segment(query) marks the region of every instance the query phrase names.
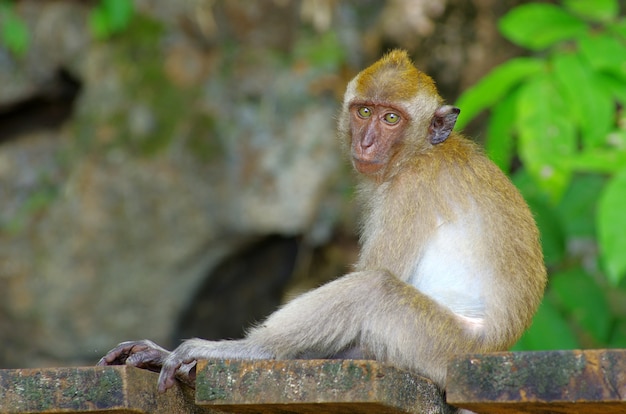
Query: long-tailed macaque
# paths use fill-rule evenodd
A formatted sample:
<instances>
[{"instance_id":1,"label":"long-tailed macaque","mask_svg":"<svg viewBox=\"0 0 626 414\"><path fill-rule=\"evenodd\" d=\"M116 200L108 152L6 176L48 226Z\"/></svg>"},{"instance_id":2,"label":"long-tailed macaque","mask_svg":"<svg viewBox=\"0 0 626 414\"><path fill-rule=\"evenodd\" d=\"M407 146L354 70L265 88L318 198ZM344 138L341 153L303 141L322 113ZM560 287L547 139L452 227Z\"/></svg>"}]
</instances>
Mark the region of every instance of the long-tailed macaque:
<instances>
[{"instance_id":1,"label":"long-tailed macaque","mask_svg":"<svg viewBox=\"0 0 626 414\"><path fill-rule=\"evenodd\" d=\"M431 78L415 68L405 52L395 50L361 72L348 84L338 124L339 135L360 178L359 196L364 209L361 237L362 250L353 272L294 299L253 329L241 340L210 341L199 339L187 340L171 353L149 341L122 342L100 360L99 365L126 364L160 371L159 390L164 391L175 384L175 377L190 382L195 362L200 359L271 359L360 357L378 360L428 377L442 387L445 383L447 361L456 354L505 350L515 342L529 325L543 294L546 277L538 231L525 201L503 173L481 153L475 144L452 130L460 110L443 103Z\"/></svg>"}]
</instances>

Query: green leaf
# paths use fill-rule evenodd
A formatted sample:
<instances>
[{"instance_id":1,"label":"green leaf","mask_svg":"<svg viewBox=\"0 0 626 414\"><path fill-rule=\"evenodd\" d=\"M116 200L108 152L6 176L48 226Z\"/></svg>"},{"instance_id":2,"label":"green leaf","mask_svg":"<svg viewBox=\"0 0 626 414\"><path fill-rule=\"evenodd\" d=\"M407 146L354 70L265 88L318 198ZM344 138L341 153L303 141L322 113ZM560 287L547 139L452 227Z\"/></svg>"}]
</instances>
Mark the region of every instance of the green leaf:
<instances>
[{"instance_id":1,"label":"green leaf","mask_svg":"<svg viewBox=\"0 0 626 414\"><path fill-rule=\"evenodd\" d=\"M127 27L133 15L133 3L129 0L102 0L101 4L104 11L108 18L109 26L112 33L119 32Z\"/></svg>"},{"instance_id":2,"label":"green leaf","mask_svg":"<svg viewBox=\"0 0 626 414\"><path fill-rule=\"evenodd\" d=\"M612 174L617 172L624 168L626 164L626 151L623 147L622 149L597 149L587 150L576 155L570 158L564 162L570 169L585 172L607 173ZM619 137L619 135L614 136Z\"/></svg>"},{"instance_id":3,"label":"green leaf","mask_svg":"<svg viewBox=\"0 0 626 414\"><path fill-rule=\"evenodd\" d=\"M516 350L548 350L575 349L580 347L580 345L563 317L547 299L544 299L536 315L530 328L524 335L520 341L514 348Z\"/></svg>"},{"instance_id":4,"label":"green leaf","mask_svg":"<svg viewBox=\"0 0 626 414\"><path fill-rule=\"evenodd\" d=\"M581 54L585 57L591 67L598 71L603 70L616 75L622 79L622 82L626 81L626 45L623 40L606 33L602 33L594 35L584 36L579 39L579 46Z\"/></svg>"},{"instance_id":5,"label":"green leaf","mask_svg":"<svg viewBox=\"0 0 626 414\"><path fill-rule=\"evenodd\" d=\"M576 140L575 129L571 121L568 117L568 107L556 88L552 78L547 76L537 76L521 87L518 101L516 125L519 135L519 154L524 164L534 179L546 193L550 195L553 201L560 199L569 182L572 172L567 163L576 151Z\"/></svg>"},{"instance_id":6,"label":"green leaf","mask_svg":"<svg viewBox=\"0 0 626 414\"><path fill-rule=\"evenodd\" d=\"M626 348L626 320L622 320L617 322L613 330L613 334L608 344L608 347L613 348Z\"/></svg>"},{"instance_id":7,"label":"green leaf","mask_svg":"<svg viewBox=\"0 0 626 414\"><path fill-rule=\"evenodd\" d=\"M89 16L89 24L92 32L96 38L103 39L113 34L121 31L127 27L133 15L134 9L133 3L129 0L101 0L97 7L92 10Z\"/></svg>"},{"instance_id":8,"label":"green leaf","mask_svg":"<svg viewBox=\"0 0 626 414\"><path fill-rule=\"evenodd\" d=\"M614 119L614 106L611 95L606 93L604 89L598 86L595 81L595 74L587 64L577 55L570 53L566 54L555 54L552 58L552 64L555 78L559 88L569 105L574 115L574 120L581 130L584 145L592 147L598 147L606 143L606 137L611 129Z\"/></svg>"},{"instance_id":9,"label":"green leaf","mask_svg":"<svg viewBox=\"0 0 626 414\"><path fill-rule=\"evenodd\" d=\"M626 169L624 169L611 179L607 185L599 201L597 220L598 232L601 256L610 281L616 286L626 275Z\"/></svg>"},{"instance_id":10,"label":"green leaf","mask_svg":"<svg viewBox=\"0 0 626 414\"><path fill-rule=\"evenodd\" d=\"M100 8L95 8L89 15L89 26L95 38L100 39L104 39L110 35L110 31L107 17L104 11Z\"/></svg>"},{"instance_id":11,"label":"green leaf","mask_svg":"<svg viewBox=\"0 0 626 414\"><path fill-rule=\"evenodd\" d=\"M616 17L619 11L619 5L617 0L563 0L563 5L575 14L576 14L594 21L608 21Z\"/></svg>"},{"instance_id":12,"label":"green leaf","mask_svg":"<svg viewBox=\"0 0 626 414\"><path fill-rule=\"evenodd\" d=\"M0 33L2 41L7 47L9 50L18 55L23 55L29 47L30 37L28 29L23 20L17 16L9 6L5 6L3 11L5 12L2 21L2 27Z\"/></svg>"},{"instance_id":13,"label":"green leaf","mask_svg":"<svg viewBox=\"0 0 626 414\"><path fill-rule=\"evenodd\" d=\"M485 148L487 154L504 172L509 172L514 153L514 134L517 99L517 93L513 92L507 96L497 105L492 110L491 115L488 121Z\"/></svg>"},{"instance_id":14,"label":"green leaf","mask_svg":"<svg viewBox=\"0 0 626 414\"><path fill-rule=\"evenodd\" d=\"M532 212L540 232L542 248L544 256L544 260L548 265L557 264L562 260L565 254L566 241L564 230L564 224L555 208L551 206L550 202L545 193L538 187L536 183L530 176L526 170L522 168L516 171L512 178L514 183L520 191L527 202Z\"/></svg>"},{"instance_id":15,"label":"green leaf","mask_svg":"<svg viewBox=\"0 0 626 414\"><path fill-rule=\"evenodd\" d=\"M598 284L581 268L551 275L550 286L564 308L573 319L601 345L608 341L611 330L612 314L605 294Z\"/></svg>"},{"instance_id":16,"label":"green leaf","mask_svg":"<svg viewBox=\"0 0 626 414\"><path fill-rule=\"evenodd\" d=\"M575 238L579 237L592 238L596 237L595 222L591 218L595 216L597 202L606 183L606 179L604 176L592 174L579 174L573 178L568 189L557 207L557 213L560 217L568 238Z\"/></svg>"},{"instance_id":17,"label":"green leaf","mask_svg":"<svg viewBox=\"0 0 626 414\"><path fill-rule=\"evenodd\" d=\"M612 24L607 25L610 30L614 33L620 36L625 39L626 39L626 19L623 18Z\"/></svg>"},{"instance_id":18,"label":"green leaf","mask_svg":"<svg viewBox=\"0 0 626 414\"><path fill-rule=\"evenodd\" d=\"M586 32L588 27L584 22L560 8L551 4L529 3L515 8L505 15L499 22L500 31L506 38L519 45L534 50L538 50L546 48L558 42L574 38Z\"/></svg>"},{"instance_id":19,"label":"green leaf","mask_svg":"<svg viewBox=\"0 0 626 414\"><path fill-rule=\"evenodd\" d=\"M596 81L599 87L603 89L603 91L613 97L613 99L619 102L622 106L626 106L626 81L618 78L609 74L599 73L601 74L596 74Z\"/></svg>"},{"instance_id":20,"label":"green leaf","mask_svg":"<svg viewBox=\"0 0 626 414\"><path fill-rule=\"evenodd\" d=\"M544 62L538 59L532 58L516 58L508 61L495 68L475 85L464 92L457 101L455 105L462 109L456 124L456 129L461 129L467 125L473 118L483 110L493 105L509 93L516 86L523 80L543 70L545 66Z\"/></svg>"},{"instance_id":21,"label":"green leaf","mask_svg":"<svg viewBox=\"0 0 626 414\"><path fill-rule=\"evenodd\" d=\"M511 178L516 187L519 189L525 199L533 199L548 205L550 200L547 195L537 184L526 168L522 167L522 168L517 169Z\"/></svg>"},{"instance_id":22,"label":"green leaf","mask_svg":"<svg viewBox=\"0 0 626 414\"><path fill-rule=\"evenodd\" d=\"M526 200L534 216L541 235L541 243L545 262L548 266L557 264L562 261L565 254L565 238L561 221L557 213L554 208L534 197L528 197Z\"/></svg>"}]
</instances>

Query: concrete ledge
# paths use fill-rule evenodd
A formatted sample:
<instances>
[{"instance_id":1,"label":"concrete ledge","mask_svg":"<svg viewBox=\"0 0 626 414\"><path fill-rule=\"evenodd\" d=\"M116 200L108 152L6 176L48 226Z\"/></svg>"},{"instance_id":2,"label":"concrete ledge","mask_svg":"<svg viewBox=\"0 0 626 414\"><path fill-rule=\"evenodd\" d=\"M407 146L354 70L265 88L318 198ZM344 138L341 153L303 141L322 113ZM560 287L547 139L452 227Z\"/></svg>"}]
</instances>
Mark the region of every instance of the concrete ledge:
<instances>
[{"instance_id":1,"label":"concrete ledge","mask_svg":"<svg viewBox=\"0 0 626 414\"><path fill-rule=\"evenodd\" d=\"M456 410L446 404L441 392L430 380L372 361L346 360L224 361L200 361L198 367L196 401L197 405L217 408L228 412L239 413L431 413L451 413Z\"/></svg>"},{"instance_id":2,"label":"concrete ledge","mask_svg":"<svg viewBox=\"0 0 626 414\"><path fill-rule=\"evenodd\" d=\"M447 402L480 413L567 413L606 414L626 412L626 350L622 349L608 350L560 351L502 353L458 356L448 367Z\"/></svg>"}]
</instances>

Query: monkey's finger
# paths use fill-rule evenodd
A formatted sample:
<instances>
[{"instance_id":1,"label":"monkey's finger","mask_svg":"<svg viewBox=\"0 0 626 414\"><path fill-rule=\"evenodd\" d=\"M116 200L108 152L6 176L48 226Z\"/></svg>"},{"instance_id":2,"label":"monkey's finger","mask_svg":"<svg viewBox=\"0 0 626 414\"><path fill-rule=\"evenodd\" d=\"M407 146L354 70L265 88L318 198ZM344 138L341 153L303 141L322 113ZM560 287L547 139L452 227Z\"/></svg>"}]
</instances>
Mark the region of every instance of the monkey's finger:
<instances>
[{"instance_id":1,"label":"monkey's finger","mask_svg":"<svg viewBox=\"0 0 626 414\"><path fill-rule=\"evenodd\" d=\"M115 365L123 365L125 362L130 352L115 348L109 352L99 360L97 364L98 366Z\"/></svg>"},{"instance_id":2,"label":"monkey's finger","mask_svg":"<svg viewBox=\"0 0 626 414\"><path fill-rule=\"evenodd\" d=\"M163 366L160 373L158 383L158 392L163 393L168 389L174 386L176 379L176 372L181 365L180 361L178 363L166 362Z\"/></svg>"},{"instance_id":3,"label":"monkey's finger","mask_svg":"<svg viewBox=\"0 0 626 414\"><path fill-rule=\"evenodd\" d=\"M170 352L149 340L140 340L138 341L127 341L119 344L98 361L98 365L102 366L109 365L121 365L125 364L128 358L132 355L145 352L154 353L153 359L156 361L160 358L162 363ZM129 365L139 366L133 363L132 363Z\"/></svg>"},{"instance_id":4,"label":"monkey's finger","mask_svg":"<svg viewBox=\"0 0 626 414\"><path fill-rule=\"evenodd\" d=\"M156 349L150 349L138 352L132 354L126 358L125 364L136 367L151 370L157 372L159 372L168 354L169 353Z\"/></svg>"},{"instance_id":5,"label":"monkey's finger","mask_svg":"<svg viewBox=\"0 0 626 414\"><path fill-rule=\"evenodd\" d=\"M139 344L136 342L123 342L111 350L104 356L98 361L98 365L120 365L124 364L128 356L135 352L140 351L140 349L134 349Z\"/></svg>"},{"instance_id":6,"label":"monkey's finger","mask_svg":"<svg viewBox=\"0 0 626 414\"><path fill-rule=\"evenodd\" d=\"M103 357L97 362L96 366L103 366L110 365L106 362L105 357Z\"/></svg>"},{"instance_id":7,"label":"monkey's finger","mask_svg":"<svg viewBox=\"0 0 626 414\"><path fill-rule=\"evenodd\" d=\"M193 388L195 388L196 372L196 360L191 363L183 363L177 371L176 374L176 378L180 381L184 383Z\"/></svg>"}]
</instances>

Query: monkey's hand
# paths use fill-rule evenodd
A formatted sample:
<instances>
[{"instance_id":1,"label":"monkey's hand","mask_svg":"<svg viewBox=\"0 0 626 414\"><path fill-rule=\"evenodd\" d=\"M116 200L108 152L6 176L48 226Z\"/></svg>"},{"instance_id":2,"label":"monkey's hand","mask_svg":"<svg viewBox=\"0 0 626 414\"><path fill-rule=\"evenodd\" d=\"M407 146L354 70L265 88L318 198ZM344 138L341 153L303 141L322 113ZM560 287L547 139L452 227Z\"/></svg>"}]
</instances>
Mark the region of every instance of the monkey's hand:
<instances>
[{"instance_id":1,"label":"monkey's hand","mask_svg":"<svg viewBox=\"0 0 626 414\"><path fill-rule=\"evenodd\" d=\"M190 355L184 343L168 355L164 361L163 361L158 382L158 390L162 393L176 384L176 377L191 386L195 381L195 373L196 359Z\"/></svg>"},{"instance_id":2,"label":"monkey's hand","mask_svg":"<svg viewBox=\"0 0 626 414\"><path fill-rule=\"evenodd\" d=\"M147 340L141 340L139 341L131 341L123 342L119 344L98 361L97 366L118 365L128 365L156 372L159 372L170 352L151 341Z\"/></svg>"},{"instance_id":3,"label":"monkey's hand","mask_svg":"<svg viewBox=\"0 0 626 414\"><path fill-rule=\"evenodd\" d=\"M168 358L172 353L149 340L123 342L118 345L101 358L97 364L98 366L117 365L128 365L156 372L159 372ZM172 380L168 388L172 386L174 382L173 377L177 378L191 387L195 387L195 359L192 363L186 364L183 363L179 364L172 375Z\"/></svg>"}]
</instances>

